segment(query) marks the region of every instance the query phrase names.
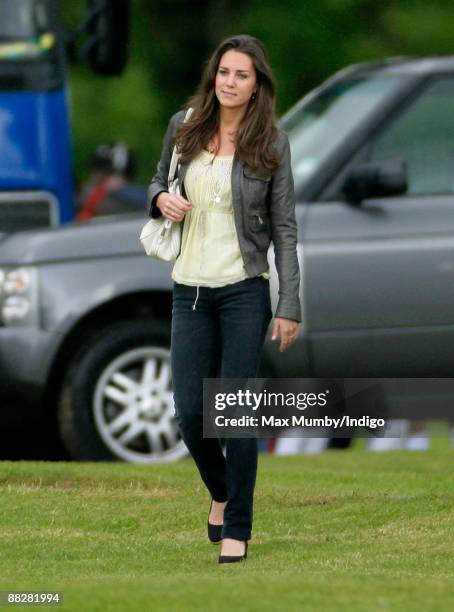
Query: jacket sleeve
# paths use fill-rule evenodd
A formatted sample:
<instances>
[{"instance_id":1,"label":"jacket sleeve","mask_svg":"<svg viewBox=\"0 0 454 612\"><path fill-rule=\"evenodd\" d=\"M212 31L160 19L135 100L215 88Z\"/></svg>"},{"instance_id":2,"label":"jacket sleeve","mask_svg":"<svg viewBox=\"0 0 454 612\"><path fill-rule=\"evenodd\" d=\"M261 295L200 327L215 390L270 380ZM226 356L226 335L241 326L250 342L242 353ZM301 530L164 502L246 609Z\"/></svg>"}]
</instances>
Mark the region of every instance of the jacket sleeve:
<instances>
[{"instance_id":1,"label":"jacket sleeve","mask_svg":"<svg viewBox=\"0 0 454 612\"><path fill-rule=\"evenodd\" d=\"M147 209L149 217L158 218L162 214L156 206L156 200L158 195L162 192L168 192L168 176L172 154L174 143L174 137L177 126L179 122L183 121L185 115L185 111L179 111L171 117L164 137L160 159L157 165L157 170L150 183L147 194Z\"/></svg>"},{"instance_id":2,"label":"jacket sleeve","mask_svg":"<svg viewBox=\"0 0 454 612\"><path fill-rule=\"evenodd\" d=\"M271 228L271 237L274 245L275 263L278 275L279 287L279 297L275 315L276 316L301 322L301 310L299 293L300 287L300 274L297 253L297 224L295 214L295 201L294 184L291 166L291 156L288 136L280 130L281 137L279 141L280 147L280 163L271 180L270 214Z\"/></svg>"}]
</instances>

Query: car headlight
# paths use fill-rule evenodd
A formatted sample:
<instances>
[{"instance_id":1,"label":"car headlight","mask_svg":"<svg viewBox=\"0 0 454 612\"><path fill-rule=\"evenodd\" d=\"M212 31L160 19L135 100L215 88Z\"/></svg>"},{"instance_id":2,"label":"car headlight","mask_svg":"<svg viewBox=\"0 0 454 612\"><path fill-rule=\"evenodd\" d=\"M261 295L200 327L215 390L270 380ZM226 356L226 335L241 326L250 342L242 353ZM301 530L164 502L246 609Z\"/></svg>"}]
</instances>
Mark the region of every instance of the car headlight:
<instances>
[{"instance_id":1,"label":"car headlight","mask_svg":"<svg viewBox=\"0 0 454 612\"><path fill-rule=\"evenodd\" d=\"M0 323L5 326L20 325L30 325L37 322L37 311L38 277L36 268L30 266L11 269L0 269Z\"/></svg>"}]
</instances>

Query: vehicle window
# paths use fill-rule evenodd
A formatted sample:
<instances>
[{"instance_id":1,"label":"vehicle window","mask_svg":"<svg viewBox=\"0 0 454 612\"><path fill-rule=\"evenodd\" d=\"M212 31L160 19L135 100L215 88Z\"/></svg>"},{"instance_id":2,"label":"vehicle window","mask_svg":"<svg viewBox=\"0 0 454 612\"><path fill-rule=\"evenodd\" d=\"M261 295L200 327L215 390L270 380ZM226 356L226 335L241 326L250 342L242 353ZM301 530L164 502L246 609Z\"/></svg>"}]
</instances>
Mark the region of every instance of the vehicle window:
<instances>
[{"instance_id":1,"label":"vehicle window","mask_svg":"<svg viewBox=\"0 0 454 612\"><path fill-rule=\"evenodd\" d=\"M11 60L39 56L45 53L54 46L55 40L50 28L48 0L14 0L8 1L0 0L0 60Z\"/></svg>"},{"instance_id":2,"label":"vehicle window","mask_svg":"<svg viewBox=\"0 0 454 612\"><path fill-rule=\"evenodd\" d=\"M281 127L288 133L292 157L292 167L296 189L300 188L316 173L318 169L335 150L359 125L375 112L378 106L402 84L397 77L373 77L367 76L344 79L333 83L305 101L298 107L289 111L280 122Z\"/></svg>"},{"instance_id":3,"label":"vehicle window","mask_svg":"<svg viewBox=\"0 0 454 612\"><path fill-rule=\"evenodd\" d=\"M430 83L412 103L402 111L399 115L371 145L370 160L376 161L399 157L406 161L409 175L409 194L423 194L454 193L454 77L444 77Z\"/></svg>"}]
</instances>

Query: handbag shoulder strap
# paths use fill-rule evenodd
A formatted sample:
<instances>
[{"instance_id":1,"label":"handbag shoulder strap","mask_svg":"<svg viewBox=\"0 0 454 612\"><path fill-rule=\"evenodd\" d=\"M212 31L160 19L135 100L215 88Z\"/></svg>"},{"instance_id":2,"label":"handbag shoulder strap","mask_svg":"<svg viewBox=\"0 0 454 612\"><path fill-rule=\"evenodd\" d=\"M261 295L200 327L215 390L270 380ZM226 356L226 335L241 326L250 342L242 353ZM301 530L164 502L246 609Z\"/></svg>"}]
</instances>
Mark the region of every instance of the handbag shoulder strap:
<instances>
[{"instance_id":1,"label":"handbag shoulder strap","mask_svg":"<svg viewBox=\"0 0 454 612\"><path fill-rule=\"evenodd\" d=\"M179 155L176 150L176 147L174 146L169 170L168 179L169 186L173 181L175 177L177 166L179 159ZM191 115L193 111L193 108L189 107L185 115L184 122L188 120Z\"/></svg>"}]
</instances>

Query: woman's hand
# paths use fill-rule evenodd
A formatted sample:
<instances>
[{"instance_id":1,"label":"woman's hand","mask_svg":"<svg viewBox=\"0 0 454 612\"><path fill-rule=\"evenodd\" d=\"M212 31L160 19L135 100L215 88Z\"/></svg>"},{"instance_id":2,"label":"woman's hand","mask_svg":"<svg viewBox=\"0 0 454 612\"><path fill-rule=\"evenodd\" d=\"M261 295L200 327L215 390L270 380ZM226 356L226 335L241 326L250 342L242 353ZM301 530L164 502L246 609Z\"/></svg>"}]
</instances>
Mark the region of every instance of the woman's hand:
<instances>
[{"instance_id":1,"label":"woman's hand","mask_svg":"<svg viewBox=\"0 0 454 612\"><path fill-rule=\"evenodd\" d=\"M279 317L275 317L274 321L272 335L272 340L276 340L280 336L281 340L279 349L281 353L285 350L294 342L298 335L299 331L299 323L293 320Z\"/></svg>"},{"instance_id":2,"label":"woman's hand","mask_svg":"<svg viewBox=\"0 0 454 612\"><path fill-rule=\"evenodd\" d=\"M164 216L171 221L182 221L186 213L192 208L192 204L187 200L181 196L175 194L171 194L167 192L162 192L157 196L156 205Z\"/></svg>"}]
</instances>

